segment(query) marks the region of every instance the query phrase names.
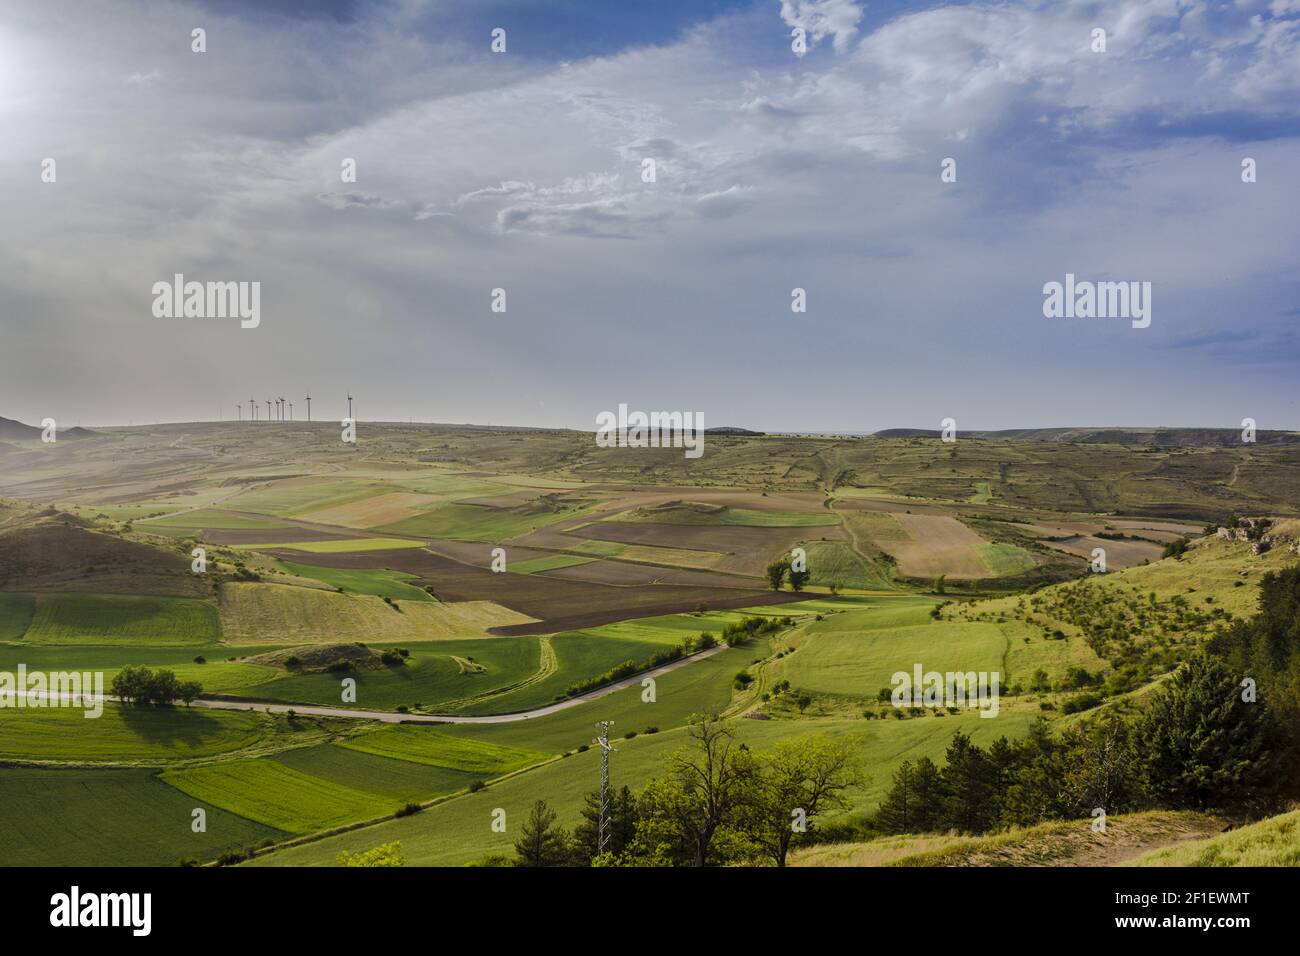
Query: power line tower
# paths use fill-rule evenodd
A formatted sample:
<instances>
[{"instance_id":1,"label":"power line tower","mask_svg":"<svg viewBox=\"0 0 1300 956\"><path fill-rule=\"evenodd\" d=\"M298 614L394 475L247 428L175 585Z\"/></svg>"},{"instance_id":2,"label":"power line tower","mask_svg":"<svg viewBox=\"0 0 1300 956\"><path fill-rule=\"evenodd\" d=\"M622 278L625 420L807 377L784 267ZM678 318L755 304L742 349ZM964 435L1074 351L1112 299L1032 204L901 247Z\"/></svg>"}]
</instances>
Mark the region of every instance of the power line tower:
<instances>
[{"instance_id":1,"label":"power line tower","mask_svg":"<svg viewBox=\"0 0 1300 956\"><path fill-rule=\"evenodd\" d=\"M609 769L609 753L615 750L609 743L609 729L614 721L600 721L596 725L600 730L600 736L593 741L601 748L600 797L600 811L598 827L598 853L606 852L610 838L611 820L611 799Z\"/></svg>"}]
</instances>

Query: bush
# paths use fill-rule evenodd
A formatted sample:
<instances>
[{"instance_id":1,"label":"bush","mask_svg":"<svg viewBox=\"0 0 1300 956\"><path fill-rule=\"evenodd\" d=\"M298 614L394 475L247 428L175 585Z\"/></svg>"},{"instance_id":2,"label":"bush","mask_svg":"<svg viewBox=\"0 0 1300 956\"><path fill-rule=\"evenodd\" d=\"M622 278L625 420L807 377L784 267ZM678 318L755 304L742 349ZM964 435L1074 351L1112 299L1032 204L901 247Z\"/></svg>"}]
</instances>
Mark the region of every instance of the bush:
<instances>
[{"instance_id":1,"label":"bush","mask_svg":"<svg viewBox=\"0 0 1300 956\"><path fill-rule=\"evenodd\" d=\"M421 812L423 808L419 804L409 802L395 812L395 817L399 818L413 815Z\"/></svg>"},{"instance_id":2,"label":"bush","mask_svg":"<svg viewBox=\"0 0 1300 956\"><path fill-rule=\"evenodd\" d=\"M470 793L478 792L486 788L483 781L479 780L475 780L470 783L467 788Z\"/></svg>"}]
</instances>

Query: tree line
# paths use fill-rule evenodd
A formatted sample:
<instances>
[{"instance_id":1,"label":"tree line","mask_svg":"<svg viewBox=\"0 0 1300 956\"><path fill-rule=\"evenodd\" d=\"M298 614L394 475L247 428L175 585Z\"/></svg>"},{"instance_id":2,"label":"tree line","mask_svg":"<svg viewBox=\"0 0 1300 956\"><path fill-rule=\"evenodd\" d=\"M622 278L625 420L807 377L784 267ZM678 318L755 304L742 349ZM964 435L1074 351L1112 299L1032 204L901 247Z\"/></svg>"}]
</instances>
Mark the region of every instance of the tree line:
<instances>
[{"instance_id":1,"label":"tree line","mask_svg":"<svg viewBox=\"0 0 1300 956\"><path fill-rule=\"evenodd\" d=\"M814 819L847 806L846 791L865 782L860 767L846 744L820 734L780 741L768 751L756 752L737 740L730 726L715 716L695 716L687 728L689 743L666 759L664 774L650 781L637 795L625 786L611 797L610 840L603 854L599 847L600 793L588 794L579 824L571 832L557 825L557 814L542 799L535 802L515 843L515 859L489 858L484 865L549 866L706 866L762 862L785 867L791 847L810 841Z\"/></svg>"}]
</instances>

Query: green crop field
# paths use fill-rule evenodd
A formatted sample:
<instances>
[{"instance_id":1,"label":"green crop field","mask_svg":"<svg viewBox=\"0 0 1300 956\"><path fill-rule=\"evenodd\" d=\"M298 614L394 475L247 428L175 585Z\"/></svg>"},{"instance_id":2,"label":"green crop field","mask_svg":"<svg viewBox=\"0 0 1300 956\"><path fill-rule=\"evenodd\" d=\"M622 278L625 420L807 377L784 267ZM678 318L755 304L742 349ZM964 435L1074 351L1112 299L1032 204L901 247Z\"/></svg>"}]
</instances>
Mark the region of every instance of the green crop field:
<instances>
[{"instance_id":1,"label":"green crop field","mask_svg":"<svg viewBox=\"0 0 1300 956\"><path fill-rule=\"evenodd\" d=\"M338 746L383 757L388 757L486 777L499 776L543 760L547 755L540 752L507 745L453 737L432 729L411 725L403 725L388 728L348 740Z\"/></svg>"},{"instance_id":2,"label":"green crop field","mask_svg":"<svg viewBox=\"0 0 1300 956\"><path fill-rule=\"evenodd\" d=\"M141 520L137 522L138 530L149 532L168 530L194 530L198 529L221 530L271 530L291 527L286 522L235 514L209 509L202 509L163 516L156 519Z\"/></svg>"},{"instance_id":3,"label":"green crop field","mask_svg":"<svg viewBox=\"0 0 1300 956\"><path fill-rule=\"evenodd\" d=\"M803 545L807 554L807 566L812 584L823 586L835 585L842 588L875 589L890 589L892 585L886 576L865 561L848 543L839 541L809 541Z\"/></svg>"},{"instance_id":4,"label":"green crop field","mask_svg":"<svg viewBox=\"0 0 1300 956\"><path fill-rule=\"evenodd\" d=\"M337 744L323 744L290 750L275 755L276 762L314 777L327 779L345 786L378 794L402 802L419 802L436 796L461 790L483 776L474 772L375 754Z\"/></svg>"},{"instance_id":5,"label":"green crop field","mask_svg":"<svg viewBox=\"0 0 1300 956\"><path fill-rule=\"evenodd\" d=\"M508 571L516 573L533 573L587 564L593 562L595 558L560 554L539 558L508 565Z\"/></svg>"},{"instance_id":6,"label":"green crop field","mask_svg":"<svg viewBox=\"0 0 1300 956\"><path fill-rule=\"evenodd\" d=\"M159 778L179 791L250 820L290 833L307 833L355 822L393 812L401 802L383 794L342 785L302 772L270 759L227 762L185 769L164 771Z\"/></svg>"},{"instance_id":7,"label":"green crop field","mask_svg":"<svg viewBox=\"0 0 1300 956\"><path fill-rule=\"evenodd\" d=\"M996 576L1010 576L1032 570L1036 566L1032 556L1025 550L1014 545L999 543L987 543L975 547L976 552L989 568L991 573Z\"/></svg>"},{"instance_id":8,"label":"green crop field","mask_svg":"<svg viewBox=\"0 0 1300 956\"><path fill-rule=\"evenodd\" d=\"M254 686L251 695L264 700L390 710L401 706L454 711L464 709L466 700L514 685L536 674L542 662L537 638L502 638L415 644L409 648L410 656L404 664L336 673L285 674ZM341 703L341 681L345 676L356 680L356 701L352 704ZM483 670L466 670L456 659L471 660Z\"/></svg>"},{"instance_id":9,"label":"green crop field","mask_svg":"<svg viewBox=\"0 0 1300 956\"><path fill-rule=\"evenodd\" d=\"M203 601L176 598L64 593L41 595L25 639L31 643L76 644L204 645L219 642L221 635L220 623L215 607Z\"/></svg>"},{"instance_id":10,"label":"green crop field","mask_svg":"<svg viewBox=\"0 0 1300 956\"><path fill-rule=\"evenodd\" d=\"M286 833L244 818L186 794L158 780L152 771L136 769L53 769L0 767L0 832L4 832L4 866L170 866L185 858L202 860L267 839L285 837ZM205 810L207 831L195 833L192 827L194 809Z\"/></svg>"},{"instance_id":11,"label":"green crop field","mask_svg":"<svg viewBox=\"0 0 1300 956\"><path fill-rule=\"evenodd\" d=\"M572 508L540 513L521 513L516 509L497 508L453 503L444 505L425 513L374 529L390 533L475 542L497 543L511 539L556 522L582 513L581 509Z\"/></svg>"},{"instance_id":12,"label":"green crop field","mask_svg":"<svg viewBox=\"0 0 1300 956\"><path fill-rule=\"evenodd\" d=\"M954 672L1001 672L1008 643L999 625L934 623L902 627L865 630L855 627L855 615L851 613L806 628L806 637L797 650L782 661L778 672L797 689L814 693L874 699L880 689L891 686L891 675L900 671L912 675L915 664L921 664L923 671Z\"/></svg>"},{"instance_id":13,"label":"green crop field","mask_svg":"<svg viewBox=\"0 0 1300 956\"><path fill-rule=\"evenodd\" d=\"M276 516L291 516L295 514L354 502L390 490L383 486L355 480L302 482L297 480L277 482L268 487L255 488L229 500L226 506L233 510L266 514Z\"/></svg>"},{"instance_id":14,"label":"green crop field","mask_svg":"<svg viewBox=\"0 0 1300 956\"><path fill-rule=\"evenodd\" d=\"M316 554L335 554L407 549L424 547L424 542L394 538L350 538L348 539L263 543L252 545L236 545L238 549L248 550L252 549L261 550L286 549Z\"/></svg>"},{"instance_id":15,"label":"green crop field","mask_svg":"<svg viewBox=\"0 0 1300 956\"><path fill-rule=\"evenodd\" d=\"M434 599L425 591L406 582L415 579L413 575L395 571L346 569L332 568L322 566L280 561L280 565L289 573L318 580L344 591L402 600L429 601Z\"/></svg>"},{"instance_id":16,"label":"green crop field","mask_svg":"<svg viewBox=\"0 0 1300 956\"><path fill-rule=\"evenodd\" d=\"M0 759L94 761L98 762L157 761L208 756L230 752L255 744L267 731L267 718L252 713L180 707L143 710L107 703L99 717L88 717L82 708L0 708Z\"/></svg>"},{"instance_id":17,"label":"green crop field","mask_svg":"<svg viewBox=\"0 0 1300 956\"><path fill-rule=\"evenodd\" d=\"M34 615L36 603L35 597L29 594L0 592L0 641L19 641L27 631Z\"/></svg>"}]
</instances>

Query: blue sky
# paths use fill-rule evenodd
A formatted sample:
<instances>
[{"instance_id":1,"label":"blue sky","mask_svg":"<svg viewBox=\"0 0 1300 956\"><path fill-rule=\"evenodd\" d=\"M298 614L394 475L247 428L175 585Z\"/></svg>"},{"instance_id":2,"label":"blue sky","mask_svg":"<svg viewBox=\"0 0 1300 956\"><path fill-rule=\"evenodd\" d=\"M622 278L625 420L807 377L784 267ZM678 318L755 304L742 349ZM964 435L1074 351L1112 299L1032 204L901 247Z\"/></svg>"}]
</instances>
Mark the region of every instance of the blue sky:
<instances>
[{"instance_id":1,"label":"blue sky","mask_svg":"<svg viewBox=\"0 0 1300 956\"><path fill-rule=\"evenodd\" d=\"M242 397L311 392L327 415L351 388L362 418L591 427L597 412L618 406L700 411L707 422L777 430L860 431L957 419L960 428L1117 424L1300 427L1295 382L1300 360L1300 182L1300 0L911 4L821 0L600 2L125 2L103 11L69 2L7 4L0 12L0 303L0 416L92 423L230 417ZM151 284L179 272L191 279L262 282L262 324L153 317ZM1152 321L1044 318L1042 286L1070 273L1084 280L1152 282ZM190 30L207 30L208 52L191 53ZM57 159L57 182L41 183L40 161ZM808 312L790 312L793 288L807 290ZM506 29L507 52L491 53L489 32ZM506 289L507 312L490 311L492 289ZM357 182L340 181L343 159L357 160ZM956 160L956 182L940 181L943 159ZM1241 182L1244 158L1256 160L1257 181ZM1106 30L1106 52L1090 50L1095 28ZM806 53L790 49L794 28L806 33Z\"/></svg>"}]
</instances>

